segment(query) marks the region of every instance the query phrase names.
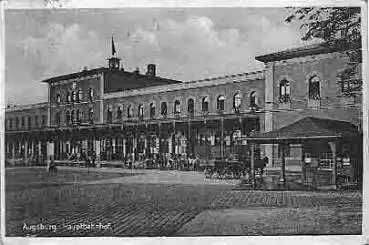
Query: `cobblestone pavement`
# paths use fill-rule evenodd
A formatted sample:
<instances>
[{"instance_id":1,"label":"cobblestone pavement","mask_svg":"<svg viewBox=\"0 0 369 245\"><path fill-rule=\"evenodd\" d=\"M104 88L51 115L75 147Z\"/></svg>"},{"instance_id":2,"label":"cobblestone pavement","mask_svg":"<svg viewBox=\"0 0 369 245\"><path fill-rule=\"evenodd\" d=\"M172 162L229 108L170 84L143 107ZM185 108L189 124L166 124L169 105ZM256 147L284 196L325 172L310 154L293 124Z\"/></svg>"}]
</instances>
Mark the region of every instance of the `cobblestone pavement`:
<instances>
[{"instance_id":1,"label":"cobblestone pavement","mask_svg":"<svg viewBox=\"0 0 369 245\"><path fill-rule=\"evenodd\" d=\"M194 231L185 231L180 227L191 226L191 221L196 220L201 223L207 223L213 219L203 214L210 211L215 212L223 212L224 210L235 209L242 213L253 212L253 214L243 218L256 217L255 213L262 214L269 208L280 210L274 217L285 217L294 221L301 213L306 216L317 214L309 211L319 206L324 207L329 210L336 210L337 207L344 206L353 210L353 221L349 221L348 226L352 223L355 233L361 220L361 192L330 192L276 191L232 191L233 185L219 183L215 184L208 184L200 179L191 184L187 183L196 180L189 173L173 175L165 172L163 184L156 180L152 184L148 178L147 183L143 183L144 178L137 182L129 183L128 178L142 178L142 175L130 177L122 177L111 179L111 184L106 180L62 186L50 186L42 188L6 192L6 236L157 236L196 235ZM258 223L253 230L246 230L238 229L240 235L249 235L262 234L264 228ZM257 219L261 224L268 220L268 216L258 215ZM267 230L272 231L275 223L271 222ZM205 232L197 235L213 234L218 231L213 230L209 233ZM223 222L218 220L218 225L211 223L211 227L219 226ZM182 181L170 183L171 178ZM56 225L55 232L47 229L55 229L49 225ZM322 219L323 227L327 219ZM187 175L191 181L185 181ZM30 225L35 225L32 232ZM228 234L238 235L222 230ZM208 220L197 220L201 217ZM118 183L125 178L124 183ZM94 227L87 227L93 223ZM228 223L223 220L224 226Z\"/></svg>"}]
</instances>

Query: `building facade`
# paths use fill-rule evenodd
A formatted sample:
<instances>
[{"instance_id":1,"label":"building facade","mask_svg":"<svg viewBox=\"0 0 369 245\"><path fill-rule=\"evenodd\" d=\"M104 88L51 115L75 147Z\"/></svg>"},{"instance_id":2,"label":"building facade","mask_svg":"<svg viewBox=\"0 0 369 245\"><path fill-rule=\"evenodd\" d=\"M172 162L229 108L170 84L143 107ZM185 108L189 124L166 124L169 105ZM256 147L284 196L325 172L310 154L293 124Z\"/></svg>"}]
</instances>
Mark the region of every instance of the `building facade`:
<instances>
[{"instance_id":1,"label":"building facade","mask_svg":"<svg viewBox=\"0 0 369 245\"><path fill-rule=\"evenodd\" d=\"M330 50L322 44L255 57L259 61L265 63L265 70L188 82L181 82L156 76L156 65L149 64L146 74L142 74L138 71L128 72L122 69L118 58L113 57L109 60L108 67L89 70L48 79L44 81L49 86L49 99L47 103L6 109L6 149L8 158L43 157L51 157L57 160L66 160L73 154L95 152L98 160L109 161L122 160L129 156L137 160L148 154L167 154L191 157L196 156L204 161L217 158L231 158L237 155L237 145L248 143L236 140L254 133L272 131L308 116L346 121L361 127L361 97L347 98L341 95L341 88L337 83L336 73L345 66L347 60L341 53ZM278 164L278 145L261 145L260 154L269 158L270 164ZM298 165L304 154L303 145L292 145L289 150L288 159L290 163ZM45 123L33 124L40 126L31 127L36 117Z\"/></svg>"}]
</instances>

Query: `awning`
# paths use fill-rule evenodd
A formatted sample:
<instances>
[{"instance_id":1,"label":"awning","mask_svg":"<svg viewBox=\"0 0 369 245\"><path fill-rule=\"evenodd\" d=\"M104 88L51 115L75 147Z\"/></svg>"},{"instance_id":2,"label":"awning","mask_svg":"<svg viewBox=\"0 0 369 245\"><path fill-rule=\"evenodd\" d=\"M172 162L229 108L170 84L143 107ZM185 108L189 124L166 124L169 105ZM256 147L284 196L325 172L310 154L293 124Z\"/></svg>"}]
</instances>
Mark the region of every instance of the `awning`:
<instances>
[{"instance_id":1,"label":"awning","mask_svg":"<svg viewBox=\"0 0 369 245\"><path fill-rule=\"evenodd\" d=\"M354 138L360 136L356 126L348 122L322 118L307 117L298 121L276 130L268 132L258 134L247 137L246 140L250 143L255 143L264 144L280 142L286 141L293 142L301 142L307 140L329 140L345 138L347 139Z\"/></svg>"}]
</instances>

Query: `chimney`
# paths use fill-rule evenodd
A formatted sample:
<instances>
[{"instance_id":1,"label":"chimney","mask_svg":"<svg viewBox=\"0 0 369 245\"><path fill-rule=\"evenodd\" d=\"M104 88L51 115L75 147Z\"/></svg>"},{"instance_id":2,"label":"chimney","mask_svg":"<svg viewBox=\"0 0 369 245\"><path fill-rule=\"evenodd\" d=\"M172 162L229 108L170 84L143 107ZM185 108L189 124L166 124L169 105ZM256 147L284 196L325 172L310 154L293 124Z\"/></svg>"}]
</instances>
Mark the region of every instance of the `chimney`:
<instances>
[{"instance_id":1,"label":"chimney","mask_svg":"<svg viewBox=\"0 0 369 245\"><path fill-rule=\"evenodd\" d=\"M154 64L148 64L147 66L147 70L146 75L149 76L155 77L156 75L156 65Z\"/></svg>"}]
</instances>

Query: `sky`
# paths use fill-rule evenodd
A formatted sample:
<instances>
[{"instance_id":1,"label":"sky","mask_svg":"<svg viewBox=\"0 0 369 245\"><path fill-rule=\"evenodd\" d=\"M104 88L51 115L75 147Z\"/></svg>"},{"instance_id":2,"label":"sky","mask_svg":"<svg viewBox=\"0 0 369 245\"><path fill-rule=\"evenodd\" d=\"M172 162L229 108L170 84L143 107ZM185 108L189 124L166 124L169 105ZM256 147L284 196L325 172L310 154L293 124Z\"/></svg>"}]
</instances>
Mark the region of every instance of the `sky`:
<instances>
[{"instance_id":1,"label":"sky","mask_svg":"<svg viewBox=\"0 0 369 245\"><path fill-rule=\"evenodd\" d=\"M117 54L121 59L125 70L132 71L138 67L141 73L145 73L147 63L157 64L157 76L179 80L184 82L188 81L261 70L265 65L255 60L255 56L309 44L301 41L301 33L298 23L288 24L283 21L289 12L284 8L121 8L119 9L68 9L6 10L5 15L6 58L5 89L6 103L21 105L47 101L47 86L40 82L44 79L54 76L77 72L86 67L90 69L108 65L106 60L111 54L111 39L113 35Z\"/></svg>"}]
</instances>

